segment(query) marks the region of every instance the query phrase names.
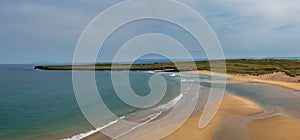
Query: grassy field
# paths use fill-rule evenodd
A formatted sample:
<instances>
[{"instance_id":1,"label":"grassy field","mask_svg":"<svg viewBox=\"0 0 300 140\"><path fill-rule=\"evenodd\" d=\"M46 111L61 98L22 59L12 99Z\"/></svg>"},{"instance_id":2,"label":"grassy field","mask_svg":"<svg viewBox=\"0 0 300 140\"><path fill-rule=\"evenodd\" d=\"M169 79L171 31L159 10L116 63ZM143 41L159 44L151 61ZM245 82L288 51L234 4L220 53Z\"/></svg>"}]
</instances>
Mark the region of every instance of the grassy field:
<instances>
[{"instance_id":1,"label":"grassy field","mask_svg":"<svg viewBox=\"0 0 300 140\"><path fill-rule=\"evenodd\" d=\"M290 76L296 76L300 75L300 60L283 60L269 59L266 59L262 60L230 60L226 61L227 71L229 73L238 74L242 74L259 75L277 72L283 72Z\"/></svg>"},{"instance_id":2,"label":"grassy field","mask_svg":"<svg viewBox=\"0 0 300 140\"><path fill-rule=\"evenodd\" d=\"M300 76L300 60L289 60L267 59L258 60L238 59L235 60L226 60L227 73L236 74L242 74L259 75L272 73L277 72L283 72L290 76ZM156 70L175 71L179 71L173 63L153 63L151 64L135 64L131 65L125 64L114 64L114 67L112 67L112 64L107 64L85 65L74 65L72 68L72 65L54 66L36 66L35 69L50 70L95 70L128 70L130 67L130 70ZM197 69L200 70L210 70L210 65L209 61L196 61ZM177 62L175 65L180 66L180 70L186 70L184 71L195 70L191 68L192 62ZM214 63L217 68L221 61L215 60Z\"/></svg>"}]
</instances>

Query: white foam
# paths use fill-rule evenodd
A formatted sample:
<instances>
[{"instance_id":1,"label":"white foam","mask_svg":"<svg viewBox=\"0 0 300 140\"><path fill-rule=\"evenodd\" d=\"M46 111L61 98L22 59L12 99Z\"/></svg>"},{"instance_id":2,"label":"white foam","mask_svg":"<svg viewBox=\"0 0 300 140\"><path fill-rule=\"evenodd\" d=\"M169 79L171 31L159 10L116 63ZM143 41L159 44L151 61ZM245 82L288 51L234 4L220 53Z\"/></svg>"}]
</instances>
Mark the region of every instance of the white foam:
<instances>
[{"instance_id":1,"label":"white foam","mask_svg":"<svg viewBox=\"0 0 300 140\"><path fill-rule=\"evenodd\" d=\"M174 73L173 73L169 76L174 77L177 75Z\"/></svg>"},{"instance_id":2,"label":"white foam","mask_svg":"<svg viewBox=\"0 0 300 140\"><path fill-rule=\"evenodd\" d=\"M139 124L136 126L132 128L128 131L125 132L125 134L137 128L142 126L158 117L162 112L163 110L167 110L175 106L179 100L183 97L183 95L182 93L170 101L165 104L157 106L157 107L151 109L149 109L159 113L152 114L148 116L149 119L144 122ZM124 119L125 117L126 116L122 116L122 117L103 126L95 129L96 130L91 130L87 132L82 133L71 137L69 138L61 139L64 140L80 140L93 134L98 132L107 127L116 123L121 119Z\"/></svg>"},{"instance_id":3,"label":"white foam","mask_svg":"<svg viewBox=\"0 0 300 140\"><path fill-rule=\"evenodd\" d=\"M158 116L162 114L162 112L160 112L155 114L149 115L150 120L149 118L148 120L133 127L127 131L123 133L120 134L119 137L115 138L117 139L121 136L126 134L134 130L135 129L144 125L158 117Z\"/></svg>"},{"instance_id":4,"label":"white foam","mask_svg":"<svg viewBox=\"0 0 300 140\"><path fill-rule=\"evenodd\" d=\"M183 97L183 94L182 93L180 94L176 97L167 103L156 107L152 109L158 111L164 110L167 110L175 106L179 100Z\"/></svg>"},{"instance_id":5,"label":"white foam","mask_svg":"<svg viewBox=\"0 0 300 140\"><path fill-rule=\"evenodd\" d=\"M108 124L105 125L101 127L94 129L96 130L91 130L87 132L82 133L71 137L69 138L65 138L60 140L80 140L97 132L113 124L117 123L120 119L124 119L126 117L124 116L123 116L118 119L108 123Z\"/></svg>"},{"instance_id":6,"label":"white foam","mask_svg":"<svg viewBox=\"0 0 300 140\"><path fill-rule=\"evenodd\" d=\"M155 71L147 71L147 73L155 73Z\"/></svg>"},{"instance_id":7,"label":"white foam","mask_svg":"<svg viewBox=\"0 0 300 140\"><path fill-rule=\"evenodd\" d=\"M121 136L128 133L137 128L142 126L155 119L162 114L162 111L167 110L175 106L179 100L183 97L183 94L182 93L180 94L176 97L167 103L166 104L160 105L154 108L153 108L149 110L154 110L154 111L159 113L155 113L148 116L149 119L145 121L144 122L137 125L133 127L129 130L125 132L120 135ZM188 88L187 90L189 90Z\"/></svg>"}]
</instances>

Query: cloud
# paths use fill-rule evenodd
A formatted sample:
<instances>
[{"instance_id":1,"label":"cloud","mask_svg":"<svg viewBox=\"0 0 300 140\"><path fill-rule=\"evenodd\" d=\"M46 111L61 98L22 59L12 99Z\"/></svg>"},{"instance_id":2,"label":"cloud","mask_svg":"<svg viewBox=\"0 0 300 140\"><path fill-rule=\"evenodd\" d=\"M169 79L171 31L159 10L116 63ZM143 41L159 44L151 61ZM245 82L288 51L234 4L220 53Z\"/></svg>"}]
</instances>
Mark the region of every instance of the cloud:
<instances>
[{"instance_id":1,"label":"cloud","mask_svg":"<svg viewBox=\"0 0 300 140\"><path fill-rule=\"evenodd\" d=\"M91 0L89 2L75 1L70 2L64 1L8 1L5 0L0 2L0 19L1 17L0 26L0 60L3 62L17 61L22 62L47 61L57 61L70 62L72 58L73 52L77 41L82 31L91 20L104 9L115 3L108 0L99 1Z\"/></svg>"},{"instance_id":2,"label":"cloud","mask_svg":"<svg viewBox=\"0 0 300 140\"><path fill-rule=\"evenodd\" d=\"M22 3L12 4L8 3L10 4L5 4L0 7L2 19L0 28L15 30L24 30L28 33L46 33L50 35L61 36L73 36L75 32L80 32L86 23L87 24L91 17L84 11L80 9L66 9L63 7L53 5L49 5L37 3Z\"/></svg>"},{"instance_id":3,"label":"cloud","mask_svg":"<svg viewBox=\"0 0 300 140\"><path fill-rule=\"evenodd\" d=\"M300 55L294 51L300 51L300 41L295 39L299 36L300 30L300 17L296 14L300 12L300 1L294 0L235 0L209 1L202 0L194 1L182 0L182 1L198 11L204 16L216 32L224 48L226 55L230 57L234 57L253 56L253 57L282 55L287 56L295 56Z\"/></svg>"},{"instance_id":4,"label":"cloud","mask_svg":"<svg viewBox=\"0 0 300 140\"><path fill-rule=\"evenodd\" d=\"M4 0L0 2L0 43L0 61L34 61L42 58L42 61L71 61L75 46L80 34L89 22L102 11L112 5L122 0L107 0L71 1L27 1L23 0L17 1ZM226 56L231 57L236 57L251 56L255 57L268 56L294 56L299 55L300 49L300 42L299 38L300 30L300 16L297 14L300 13L300 0L214 0L210 1L204 0L179 0L201 13L215 31L221 42ZM161 27L180 38L182 32L173 31L170 27L165 25L159 26L149 26L148 30L159 31L156 27ZM136 11L133 9L130 11L120 11L119 16L123 14L129 14ZM142 30L136 25L136 29L129 30L135 32ZM194 22L190 19L189 22Z\"/></svg>"}]
</instances>

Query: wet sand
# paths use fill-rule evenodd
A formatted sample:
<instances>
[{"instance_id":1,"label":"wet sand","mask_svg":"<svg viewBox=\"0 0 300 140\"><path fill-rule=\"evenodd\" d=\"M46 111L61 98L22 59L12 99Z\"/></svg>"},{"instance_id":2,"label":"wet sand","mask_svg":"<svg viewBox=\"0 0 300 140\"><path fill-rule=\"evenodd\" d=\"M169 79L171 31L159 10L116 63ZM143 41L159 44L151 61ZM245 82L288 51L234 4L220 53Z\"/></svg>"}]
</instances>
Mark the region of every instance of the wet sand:
<instances>
[{"instance_id":1,"label":"wet sand","mask_svg":"<svg viewBox=\"0 0 300 140\"><path fill-rule=\"evenodd\" d=\"M211 137L206 139L220 139L225 140L234 138L235 139L239 139L243 140L247 139L264 140L268 139L277 140L287 139L288 140L295 140L300 138L300 133L298 132L300 129L300 120L290 117L286 115L278 115L274 114L276 115L271 116L261 119L254 119L246 121L243 119L235 119L230 121L224 122L222 127L219 127L219 132L215 134L213 138ZM211 75L213 74L218 76L222 76L234 79L228 81L235 83L244 82L253 82L269 84L279 86L296 90L300 90L300 82L290 82L294 79L285 78L285 79L280 79L281 81L275 79L279 79L268 75L259 76L239 75L215 73L208 71L196 71L195 73L207 75ZM241 124L244 125L245 123L248 131L246 136L237 135L240 133L235 132L240 130ZM272 77L269 80L268 77Z\"/></svg>"},{"instance_id":2,"label":"wet sand","mask_svg":"<svg viewBox=\"0 0 300 140\"><path fill-rule=\"evenodd\" d=\"M300 138L300 132L299 134L300 126L300 121L295 119L284 116L280 116L279 115L264 119L254 120L248 123L247 125L251 132L250 136L252 139L263 140L296 140Z\"/></svg>"},{"instance_id":3,"label":"wet sand","mask_svg":"<svg viewBox=\"0 0 300 140\"><path fill-rule=\"evenodd\" d=\"M168 140L181 140L185 139L194 140L202 139L205 140L209 140L213 137L215 132L223 122L225 120L230 116L234 115L241 116L250 116L258 114L263 113L263 109L258 105L252 101L235 96L227 96L223 101L214 119L204 128L200 129L198 126L199 121L201 117L202 113L198 113L191 116L180 128L170 135L163 139ZM170 127L168 125L150 133L141 135L140 137L136 137L135 139L151 140L151 137L156 133L162 133L167 129ZM85 139L92 140L100 140L98 139L104 140L108 140L109 138L100 133L97 133Z\"/></svg>"}]
</instances>

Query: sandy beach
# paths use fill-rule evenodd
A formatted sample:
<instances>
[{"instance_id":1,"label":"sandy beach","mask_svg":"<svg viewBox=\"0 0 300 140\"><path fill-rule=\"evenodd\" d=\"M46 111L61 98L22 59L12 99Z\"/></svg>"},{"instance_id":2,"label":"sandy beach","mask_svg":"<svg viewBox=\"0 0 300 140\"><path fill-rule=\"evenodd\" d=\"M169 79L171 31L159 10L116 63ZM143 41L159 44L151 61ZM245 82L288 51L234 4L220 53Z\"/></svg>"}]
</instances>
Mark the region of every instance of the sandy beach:
<instances>
[{"instance_id":1,"label":"sandy beach","mask_svg":"<svg viewBox=\"0 0 300 140\"><path fill-rule=\"evenodd\" d=\"M263 109L258 105L252 101L235 96L227 96L223 101L221 105L221 106L212 122L208 123L210 124L201 130L198 126L198 123L202 114L201 112L195 114L190 117L180 128L170 135L167 137L163 139L168 140L180 140L185 139L196 140L200 139L207 140L211 139L214 135L214 133L219 127L222 123L227 118L232 115L243 116L249 116L256 115L262 113L263 113ZM150 140L152 135L156 133L159 133L164 132L165 129L168 129L168 126L166 126L152 132L152 133L145 134L135 139L148 139ZM84 139L88 140L92 140L101 139L105 140L109 139L109 138L100 133L96 133L96 134L90 136Z\"/></svg>"},{"instance_id":2,"label":"sandy beach","mask_svg":"<svg viewBox=\"0 0 300 140\"><path fill-rule=\"evenodd\" d=\"M284 140L282 139L289 140L296 140L300 138L300 132L299 134L300 126L300 121L295 119L284 116L277 115L269 118L264 119L254 120L248 123L247 125L251 132L251 138L259 140L265 140L269 139L274 140Z\"/></svg>"},{"instance_id":3,"label":"sandy beach","mask_svg":"<svg viewBox=\"0 0 300 140\"><path fill-rule=\"evenodd\" d=\"M276 116L271 116L267 118L261 119L252 120L246 123L249 133L248 138L244 138L234 137L240 139L250 139L263 140L270 139L274 140L289 139L298 139L300 136L299 129L300 131L300 121L296 119L283 115L274 115ZM229 82L253 82L269 84L297 90L300 90L299 76L297 77L289 77L282 73L278 73L259 76L241 75L225 74L219 73L215 73L208 71L195 71L195 73L207 75L214 75L227 77L234 79ZM228 99L224 99L221 107L218 113L213 121L211 125L219 118L225 116L220 116L219 112L223 112L225 106L231 110L237 109L241 113L245 111L251 114L249 108L240 105L238 106L231 106L226 103ZM175 135L180 136L179 131L173 134ZM188 120L190 121L197 116L193 116ZM248 101L243 98L238 98L243 101ZM212 137L206 137L203 139L212 139ZM256 110L259 111L260 107L256 106ZM232 115L235 115L235 113L228 113ZM225 137L219 139L226 139L226 135ZM172 135L166 139L173 137ZM253 101L252 104L256 104ZM235 131L239 131L236 128ZM256 105L252 105L253 107ZM217 139L219 138L214 137ZM207 127L210 128L210 126Z\"/></svg>"},{"instance_id":4,"label":"sandy beach","mask_svg":"<svg viewBox=\"0 0 300 140\"><path fill-rule=\"evenodd\" d=\"M276 115L261 119L251 119L251 117L263 113L264 111L259 105L254 102L247 99L235 96L229 96L223 100L221 105L215 117L205 128L201 129L197 126L200 118L202 114L200 113L193 115L185 122L186 123L173 133L165 138L165 140L180 140L185 139L194 140L198 139L209 140L215 139L226 140L231 140L235 139L242 140L252 139L259 140L263 140L270 139L274 140L291 139L296 139L300 137L299 129L300 131L300 121L296 119L283 115ZM300 90L300 83L296 83L299 77L289 77L282 74L283 73L259 76L239 75L228 74L214 73L207 71L195 71L195 73L206 75L212 75L223 76L229 78L233 78L229 82L239 83L244 82L255 82L269 84L293 89ZM168 127L160 129L156 131L162 131ZM276 76L286 77L281 79ZM142 137L147 138L147 134Z\"/></svg>"},{"instance_id":5,"label":"sandy beach","mask_svg":"<svg viewBox=\"0 0 300 140\"><path fill-rule=\"evenodd\" d=\"M167 140L180 140L185 139L196 140L201 139L205 140L209 140L213 137L215 132L222 123L225 120L231 115L246 116L250 116L262 113L263 109L258 105L252 101L235 96L230 96L226 98L225 98L222 103L215 117L205 128L201 129L198 127L198 123L202 114L200 113L196 115L191 116L185 123L185 124L172 134L164 139Z\"/></svg>"},{"instance_id":6,"label":"sandy beach","mask_svg":"<svg viewBox=\"0 0 300 140\"><path fill-rule=\"evenodd\" d=\"M289 139L296 139L300 137L299 129L300 131L300 121L285 115L274 115L267 117L258 119L254 117L265 112L262 107L256 103L250 100L236 96L231 95L223 99L221 106L213 120L208 125L202 129L198 127L198 124L202 114L201 112L194 113L180 128L170 135L164 138L164 140L184 140L182 139L196 140L200 139L205 140L219 139L224 140L230 140L234 139L243 140L251 139L262 140L270 139L274 140ZM252 82L263 83L299 90L300 90L300 83L296 82L298 77L287 77L282 79L276 80L276 74L259 76L239 75L215 73L207 71L194 71L193 73L208 75L222 76L233 79L228 81L234 83ZM157 133L161 133L168 129L168 125L148 134L144 134L136 139L151 139L151 136ZM99 132L91 136L86 138L87 140L100 139L109 139Z\"/></svg>"}]
</instances>

